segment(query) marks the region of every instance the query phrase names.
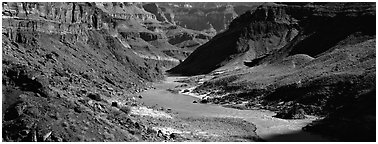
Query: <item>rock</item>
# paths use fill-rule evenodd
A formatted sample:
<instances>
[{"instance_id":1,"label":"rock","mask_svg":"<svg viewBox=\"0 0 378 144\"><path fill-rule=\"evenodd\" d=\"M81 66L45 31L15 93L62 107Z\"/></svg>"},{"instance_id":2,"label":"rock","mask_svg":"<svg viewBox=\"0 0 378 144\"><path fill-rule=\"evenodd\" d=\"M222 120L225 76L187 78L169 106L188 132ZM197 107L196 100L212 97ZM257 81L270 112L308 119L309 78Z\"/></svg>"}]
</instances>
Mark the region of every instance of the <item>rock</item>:
<instances>
[{"instance_id":1,"label":"rock","mask_svg":"<svg viewBox=\"0 0 378 144\"><path fill-rule=\"evenodd\" d=\"M295 106L289 110L284 110L278 113L274 117L285 119L302 119L306 118L305 114L306 114L304 110L303 109L296 106Z\"/></svg>"},{"instance_id":2,"label":"rock","mask_svg":"<svg viewBox=\"0 0 378 144\"><path fill-rule=\"evenodd\" d=\"M177 133L172 133L168 136L172 139L176 139L180 137L181 137L181 135Z\"/></svg>"},{"instance_id":3,"label":"rock","mask_svg":"<svg viewBox=\"0 0 378 144\"><path fill-rule=\"evenodd\" d=\"M117 102L113 102L112 101L111 106L116 107L118 107L118 103Z\"/></svg>"},{"instance_id":4,"label":"rock","mask_svg":"<svg viewBox=\"0 0 378 144\"><path fill-rule=\"evenodd\" d=\"M133 107L137 106L137 103L132 103L131 106L135 106Z\"/></svg>"},{"instance_id":5,"label":"rock","mask_svg":"<svg viewBox=\"0 0 378 144\"><path fill-rule=\"evenodd\" d=\"M74 111L78 113L81 113L83 110L83 108L79 106L78 106L74 108Z\"/></svg>"},{"instance_id":6,"label":"rock","mask_svg":"<svg viewBox=\"0 0 378 144\"><path fill-rule=\"evenodd\" d=\"M143 8L147 11L155 15L157 20L161 21L162 22L168 22L168 20L165 15L164 13L157 4L153 3L151 3L143 5Z\"/></svg>"},{"instance_id":7,"label":"rock","mask_svg":"<svg viewBox=\"0 0 378 144\"><path fill-rule=\"evenodd\" d=\"M62 122L62 126L64 127L68 127L70 125L66 122Z\"/></svg>"},{"instance_id":8,"label":"rock","mask_svg":"<svg viewBox=\"0 0 378 144\"><path fill-rule=\"evenodd\" d=\"M57 140L55 141L59 142L63 142L63 139L59 137L55 139Z\"/></svg>"},{"instance_id":9,"label":"rock","mask_svg":"<svg viewBox=\"0 0 378 144\"><path fill-rule=\"evenodd\" d=\"M30 130L23 130L19 133L22 135L26 135L29 134Z\"/></svg>"},{"instance_id":10,"label":"rock","mask_svg":"<svg viewBox=\"0 0 378 144\"><path fill-rule=\"evenodd\" d=\"M164 135L162 131L160 130L158 130L157 135L157 137L163 137Z\"/></svg>"},{"instance_id":11,"label":"rock","mask_svg":"<svg viewBox=\"0 0 378 144\"><path fill-rule=\"evenodd\" d=\"M140 38L141 38L146 41L151 41L159 39L157 38L161 39L161 36L157 34L146 32L140 32L139 35L140 33Z\"/></svg>"},{"instance_id":12,"label":"rock","mask_svg":"<svg viewBox=\"0 0 378 144\"><path fill-rule=\"evenodd\" d=\"M140 94L138 97L138 98L142 99L143 98Z\"/></svg>"},{"instance_id":13,"label":"rock","mask_svg":"<svg viewBox=\"0 0 378 144\"><path fill-rule=\"evenodd\" d=\"M210 102L206 99L202 99L201 98L200 103L207 103Z\"/></svg>"},{"instance_id":14,"label":"rock","mask_svg":"<svg viewBox=\"0 0 378 144\"><path fill-rule=\"evenodd\" d=\"M87 95L89 96L88 97L96 101L101 101L102 100L100 95L99 94L95 94L91 93Z\"/></svg>"},{"instance_id":15,"label":"rock","mask_svg":"<svg viewBox=\"0 0 378 144\"><path fill-rule=\"evenodd\" d=\"M193 103L199 103L197 101L193 101Z\"/></svg>"},{"instance_id":16,"label":"rock","mask_svg":"<svg viewBox=\"0 0 378 144\"><path fill-rule=\"evenodd\" d=\"M185 93L190 92L188 91L190 90L186 89L182 92Z\"/></svg>"},{"instance_id":17,"label":"rock","mask_svg":"<svg viewBox=\"0 0 378 144\"><path fill-rule=\"evenodd\" d=\"M51 131L47 133L43 136L43 141L46 141L47 137L48 139L52 133L52 131Z\"/></svg>"}]
</instances>

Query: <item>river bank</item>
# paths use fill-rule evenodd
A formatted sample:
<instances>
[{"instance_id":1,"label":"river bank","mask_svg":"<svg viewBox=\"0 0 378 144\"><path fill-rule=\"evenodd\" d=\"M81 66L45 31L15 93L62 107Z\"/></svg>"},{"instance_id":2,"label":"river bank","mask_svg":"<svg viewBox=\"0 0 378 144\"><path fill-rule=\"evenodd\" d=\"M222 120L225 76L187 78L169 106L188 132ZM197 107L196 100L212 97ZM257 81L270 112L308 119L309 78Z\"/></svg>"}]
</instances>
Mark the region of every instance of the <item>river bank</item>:
<instances>
[{"instance_id":1,"label":"river bank","mask_svg":"<svg viewBox=\"0 0 378 144\"><path fill-rule=\"evenodd\" d=\"M170 110L175 113L175 117L182 119L211 118L226 118L239 119L254 124L256 127L256 132L259 137L266 141L331 141L318 135L316 135L302 131L302 128L318 118L315 117L309 117L305 119L293 120L286 120L272 117L277 113L265 110L244 110L222 107L218 105L208 104L192 103L201 97L191 94L191 96L179 93L173 93L167 90L172 89L184 84L178 81L185 79L185 77L168 77L162 82L154 84L155 88L139 93L143 97L140 101L146 105L158 107L163 107ZM214 129L206 128L210 131L214 131ZM212 127L216 129L220 127ZM207 122L201 122L204 124Z\"/></svg>"}]
</instances>

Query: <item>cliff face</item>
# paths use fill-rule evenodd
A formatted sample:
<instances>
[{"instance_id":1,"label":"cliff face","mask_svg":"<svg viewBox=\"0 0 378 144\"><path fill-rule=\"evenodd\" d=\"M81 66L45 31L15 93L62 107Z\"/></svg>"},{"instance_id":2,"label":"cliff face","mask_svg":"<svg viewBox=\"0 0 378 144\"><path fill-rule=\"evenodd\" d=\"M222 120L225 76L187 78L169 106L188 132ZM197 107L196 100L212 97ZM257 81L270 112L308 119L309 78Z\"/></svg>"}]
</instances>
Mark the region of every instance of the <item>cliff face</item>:
<instances>
[{"instance_id":1,"label":"cliff face","mask_svg":"<svg viewBox=\"0 0 378 144\"><path fill-rule=\"evenodd\" d=\"M215 36L212 40L200 47L182 63L168 72L179 73L188 75L208 73L215 69L228 64L236 65L245 63L248 67L264 63L270 63L283 58L289 55L300 54L307 54L311 56L315 56L326 51L343 39L352 34L358 32L368 35L373 35L369 29L375 29L373 20L374 12L373 8L370 4L359 6L338 4L340 5L304 5L306 6L290 5L267 4L259 7L254 11L249 11L235 19L231 23L228 30ZM206 58L206 63L203 62Z\"/></svg>"},{"instance_id":2,"label":"cliff face","mask_svg":"<svg viewBox=\"0 0 378 144\"><path fill-rule=\"evenodd\" d=\"M2 20L3 74L3 141L139 141L143 140L152 141L162 141L163 137L156 136L151 129L139 122L138 118L133 118L128 115L130 105L137 106L139 105L135 100L131 99L132 95L149 87L148 83L161 79L164 70L178 63L180 59L184 59L192 50L175 46L169 43L173 36L178 45L184 42L197 40L202 44L212 37L202 32L185 29L176 25L163 23L156 19L155 15L144 10L141 3L34 3L30 2L22 3L3 2ZM180 39L181 33L187 33L192 39ZM114 101L119 107L110 106Z\"/></svg>"},{"instance_id":3,"label":"cliff face","mask_svg":"<svg viewBox=\"0 0 378 144\"><path fill-rule=\"evenodd\" d=\"M176 2L169 2L167 3L157 3L156 6L158 7L160 15L164 14L167 18L169 22L174 23L183 27L194 30L205 31L209 33L218 33L227 29L227 27L232 20L243 13L248 10L253 9L262 3L252 2L251 3L245 2L246 3L228 2L218 3L214 2L206 3L194 3L188 2L184 3ZM147 4L151 6L156 4Z\"/></svg>"},{"instance_id":4,"label":"cliff face","mask_svg":"<svg viewBox=\"0 0 378 144\"><path fill-rule=\"evenodd\" d=\"M52 35L52 38L65 44L66 43L71 44L74 46L78 46L74 43L81 43L86 46L89 46L90 44L101 45L100 43L105 43L107 38L119 43L117 39L113 36L111 34L118 30L114 29L116 25L113 15L117 18L127 18L127 20L134 16L139 19L153 18L152 14L144 15L137 11L133 13L135 6L124 7L124 9L121 9L121 5L116 6L113 8L105 7L106 8L114 10L110 13L106 13L100 9L105 6L99 4L91 3L3 3L4 7L3 24L3 34L12 41L28 46L38 47L45 39L40 39L45 35ZM126 9L130 11L128 14L133 16L122 16L116 13L122 13ZM100 41L94 40L95 35L100 35L104 34L100 37L105 40L105 41ZM128 57L134 57L136 56L128 51ZM151 80L155 79L154 77L143 77ZM144 61L140 57L137 61ZM154 73L158 76L158 71ZM125 48L117 46L121 49ZM137 65L135 65L137 69L139 69Z\"/></svg>"},{"instance_id":5,"label":"cliff face","mask_svg":"<svg viewBox=\"0 0 378 144\"><path fill-rule=\"evenodd\" d=\"M143 7L145 10L155 15L157 20L158 20L162 22L171 22L169 23L175 24L174 20L174 16L173 14L166 11L163 11L157 4L153 3L148 3L150 4L144 4ZM164 7L163 9L165 10Z\"/></svg>"}]
</instances>

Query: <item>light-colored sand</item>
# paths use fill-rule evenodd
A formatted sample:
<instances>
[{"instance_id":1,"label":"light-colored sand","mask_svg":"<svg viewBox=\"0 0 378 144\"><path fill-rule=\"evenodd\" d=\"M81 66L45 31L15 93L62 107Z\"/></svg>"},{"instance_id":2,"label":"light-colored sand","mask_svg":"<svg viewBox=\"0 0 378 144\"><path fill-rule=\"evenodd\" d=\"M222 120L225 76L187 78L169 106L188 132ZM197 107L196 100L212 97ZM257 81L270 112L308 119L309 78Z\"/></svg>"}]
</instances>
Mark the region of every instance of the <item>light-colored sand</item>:
<instances>
[{"instance_id":1,"label":"light-colored sand","mask_svg":"<svg viewBox=\"0 0 378 144\"><path fill-rule=\"evenodd\" d=\"M137 115L150 116L156 118L160 117L164 118L168 118L171 119L172 117L172 116L162 111L159 111L147 108L148 107L131 107L131 114Z\"/></svg>"}]
</instances>

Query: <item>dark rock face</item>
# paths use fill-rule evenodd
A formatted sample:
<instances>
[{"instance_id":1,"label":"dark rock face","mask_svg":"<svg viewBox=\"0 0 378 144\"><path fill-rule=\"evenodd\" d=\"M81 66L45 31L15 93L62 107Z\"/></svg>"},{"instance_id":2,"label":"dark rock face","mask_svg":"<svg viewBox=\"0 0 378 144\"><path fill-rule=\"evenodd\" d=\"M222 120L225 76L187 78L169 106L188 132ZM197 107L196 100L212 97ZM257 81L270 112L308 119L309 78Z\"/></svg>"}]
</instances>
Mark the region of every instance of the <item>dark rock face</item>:
<instances>
[{"instance_id":1,"label":"dark rock face","mask_svg":"<svg viewBox=\"0 0 378 144\"><path fill-rule=\"evenodd\" d=\"M164 13L164 11L155 3L151 3L147 4L144 4L143 7L145 10L155 15L157 20L161 21L162 22L169 22L173 24L175 24L174 20L174 16L172 16L168 13ZM168 18L166 16L167 14Z\"/></svg>"}]
</instances>

